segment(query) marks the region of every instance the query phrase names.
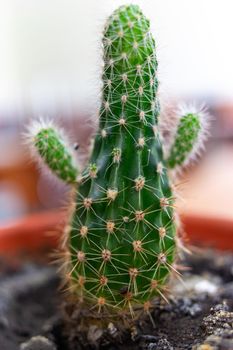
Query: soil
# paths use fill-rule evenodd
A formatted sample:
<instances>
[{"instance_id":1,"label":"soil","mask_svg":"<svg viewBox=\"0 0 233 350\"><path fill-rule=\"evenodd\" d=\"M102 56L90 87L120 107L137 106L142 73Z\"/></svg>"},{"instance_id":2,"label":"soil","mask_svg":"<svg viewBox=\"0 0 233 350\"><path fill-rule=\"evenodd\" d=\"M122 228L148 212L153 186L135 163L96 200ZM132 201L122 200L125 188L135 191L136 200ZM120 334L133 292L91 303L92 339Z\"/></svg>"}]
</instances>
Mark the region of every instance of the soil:
<instances>
[{"instance_id":1,"label":"soil","mask_svg":"<svg viewBox=\"0 0 233 350\"><path fill-rule=\"evenodd\" d=\"M204 250L191 256L186 256L183 265L192 268L183 273L184 284L177 280L171 285L172 293L168 304L161 300L155 300L154 307L151 311L151 317L145 316L133 326L130 331L119 334L119 330L112 323L103 333L93 325L90 329L87 338L81 336L78 331L78 321L74 318L79 316L72 315L73 325L68 332L61 308L64 297L58 289L59 279L55 272L55 268L46 266L29 263L23 265L0 263L0 350L56 350L107 349L111 350L122 349L161 350L191 349L196 350L233 350L233 254L221 253L209 250Z\"/></svg>"}]
</instances>

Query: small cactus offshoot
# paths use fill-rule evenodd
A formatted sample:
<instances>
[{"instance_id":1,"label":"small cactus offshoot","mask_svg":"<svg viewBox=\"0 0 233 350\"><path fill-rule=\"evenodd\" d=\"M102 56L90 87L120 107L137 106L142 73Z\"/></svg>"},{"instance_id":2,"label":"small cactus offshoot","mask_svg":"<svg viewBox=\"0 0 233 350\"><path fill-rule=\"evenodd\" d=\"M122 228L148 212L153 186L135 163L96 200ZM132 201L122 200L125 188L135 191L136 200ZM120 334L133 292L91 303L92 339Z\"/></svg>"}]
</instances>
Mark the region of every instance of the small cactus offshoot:
<instances>
[{"instance_id":1,"label":"small cactus offshoot","mask_svg":"<svg viewBox=\"0 0 233 350\"><path fill-rule=\"evenodd\" d=\"M169 179L169 168L174 169L185 164L188 157L197 149L203 129L200 113L186 113L180 118L170 153L165 160L158 123L160 112L157 90L158 86L156 48L155 41L150 31L150 24L137 5L121 6L109 18L104 29L103 46L103 61L104 59L102 102L99 114L99 128L89 163L77 178L77 171L74 160L56 131L52 126L42 127L32 139L33 147L51 170L63 180L77 188L76 197L72 205L73 211L69 226L64 232L68 259L66 274L74 297L97 313L127 311L134 315L134 308L141 306L147 311L154 296L164 296L167 280L171 273L178 274L174 266L177 250L176 223L174 217L174 200Z\"/></svg>"},{"instance_id":2,"label":"small cactus offshoot","mask_svg":"<svg viewBox=\"0 0 233 350\"><path fill-rule=\"evenodd\" d=\"M38 157L46 164L51 171L53 173L59 178L67 183L72 183L76 182L78 171L75 159L72 151L69 147L63 132L57 128L50 122L39 121L35 123L29 128L30 140L29 140L32 147L33 156Z\"/></svg>"},{"instance_id":3,"label":"small cactus offshoot","mask_svg":"<svg viewBox=\"0 0 233 350\"><path fill-rule=\"evenodd\" d=\"M187 108L181 109L178 113L178 119L174 136L173 140L170 140L170 146L168 159L166 161L168 167L172 169L184 166L188 164L192 160L196 158L196 157L203 147L204 142L207 136L208 116L203 107L198 111L195 107L190 107L187 112Z\"/></svg>"}]
</instances>

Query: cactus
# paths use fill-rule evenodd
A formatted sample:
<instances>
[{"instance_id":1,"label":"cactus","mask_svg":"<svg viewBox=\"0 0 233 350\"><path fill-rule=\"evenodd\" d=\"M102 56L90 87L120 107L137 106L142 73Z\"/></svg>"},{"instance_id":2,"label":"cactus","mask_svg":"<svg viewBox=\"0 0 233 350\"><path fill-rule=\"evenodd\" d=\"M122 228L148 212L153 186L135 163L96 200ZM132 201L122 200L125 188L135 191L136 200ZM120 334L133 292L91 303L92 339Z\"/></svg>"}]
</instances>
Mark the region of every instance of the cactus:
<instances>
[{"instance_id":1,"label":"cactus","mask_svg":"<svg viewBox=\"0 0 233 350\"><path fill-rule=\"evenodd\" d=\"M167 166L171 169L178 168L176 167L187 165L191 160L196 158L196 156L203 147L205 138L206 138L207 134L206 130L208 129L207 125L209 121L208 115L203 108L198 111L194 107L190 107L188 110L182 109L178 112L178 121L176 131L174 134L173 140L170 140L170 146L168 159L166 160Z\"/></svg>"},{"instance_id":2,"label":"cactus","mask_svg":"<svg viewBox=\"0 0 233 350\"><path fill-rule=\"evenodd\" d=\"M175 139L165 160L158 121L160 110L157 94L158 87L157 70L157 60L155 52L155 42L151 34L149 22L137 5L121 6L110 16L105 27L103 40L104 60L102 102L99 114L99 130L95 138L93 150L89 163L77 179L77 170L73 166L74 162L52 127L40 129L32 140L33 147L42 157L48 166L66 182L73 182L76 189L70 224L64 232L68 259L66 263L67 275L73 296L97 313L128 311L134 316L134 309L140 306L148 312L152 298L159 295L166 299L164 293L167 279L171 273L178 274L174 266L177 248L176 227L173 204L174 200L169 179L169 169L185 163L187 156L195 150L203 130L199 114L187 113L180 119ZM58 159L55 167L53 160Z\"/></svg>"},{"instance_id":3,"label":"cactus","mask_svg":"<svg viewBox=\"0 0 233 350\"><path fill-rule=\"evenodd\" d=\"M52 122L39 121L35 123L31 126L29 128L30 141L32 148L32 154L37 158L41 159L57 177L69 184L75 182L77 177L78 171L75 159L69 146L63 131L55 127Z\"/></svg>"}]
</instances>

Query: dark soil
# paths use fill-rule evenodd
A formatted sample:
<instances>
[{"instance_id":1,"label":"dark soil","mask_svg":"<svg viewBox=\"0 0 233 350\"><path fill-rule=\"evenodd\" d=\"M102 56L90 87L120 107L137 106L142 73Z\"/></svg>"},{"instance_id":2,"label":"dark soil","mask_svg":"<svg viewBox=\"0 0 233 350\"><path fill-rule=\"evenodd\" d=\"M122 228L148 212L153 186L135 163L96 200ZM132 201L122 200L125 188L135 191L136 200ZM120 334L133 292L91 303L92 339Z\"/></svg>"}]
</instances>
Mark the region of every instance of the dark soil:
<instances>
[{"instance_id":1,"label":"dark soil","mask_svg":"<svg viewBox=\"0 0 233 350\"><path fill-rule=\"evenodd\" d=\"M59 279L56 275L54 268L29 263L22 266L0 264L0 350L68 350L91 349L108 349L113 350L122 349L161 350L189 349L196 350L233 350L233 288L233 255L205 250L190 257L186 257L185 266L190 266L193 270L184 272L183 277L185 286L177 280L171 285L172 295L169 305L160 300L155 300L155 306L151 313L152 320L148 317L144 317L132 327L130 331L120 334L119 329L112 323L103 333L93 325L89 331L88 341L78 333L78 321L73 313L73 325L67 334L65 330L65 323L60 306L63 302L63 295L58 291Z\"/></svg>"}]
</instances>

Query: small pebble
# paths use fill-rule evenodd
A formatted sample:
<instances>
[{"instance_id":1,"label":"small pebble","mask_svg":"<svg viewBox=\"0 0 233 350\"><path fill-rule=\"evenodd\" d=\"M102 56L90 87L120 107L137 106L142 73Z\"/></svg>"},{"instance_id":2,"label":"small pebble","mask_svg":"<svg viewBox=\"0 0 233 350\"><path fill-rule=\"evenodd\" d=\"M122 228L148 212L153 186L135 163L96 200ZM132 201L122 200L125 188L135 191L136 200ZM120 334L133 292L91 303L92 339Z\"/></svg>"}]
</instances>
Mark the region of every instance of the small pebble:
<instances>
[{"instance_id":1,"label":"small pebble","mask_svg":"<svg viewBox=\"0 0 233 350\"><path fill-rule=\"evenodd\" d=\"M177 294L181 294L191 292L200 295L204 293L206 293L209 295L215 295L217 291L220 284L221 286L221 279L218 277L213 278L213 276L207 276L207 275L204 277L200 275L193 275L191 276L187 276L184 280L184 284L180 284L174 285L173 289Z\"/></svg>"},{"instance_id":2,"label":"small pebble","mask_svg":"<svg viewBox=\"0 0 233 350\"><path fill-rule=\"evenodd\" d=\"M173 346L171 346L170 342L165 338L163 338L159 340L157 344L156 350L174 350Z\"/></svg>"},{"instance_id":3,"label":"small pebble","mask_svg":"<svg viewBox=\"0 0 233 350\"><path fill-rule=\"evenodd\" d=\"M29 341L25 342L20 345L20 350L56 350L57 348L54 343L45 337L41 336L33 336Z\"/></svg>"},{"instance_id":4,"label":"small pebble","mask_svg":"<svg viewBox=\"0 0 233 350\"><path fill-rule=\"evenodd\" d=\"M222 298L226 298L231 299L233 300L233 282L231 282L226 284L222 287L221 288L220 292L222 297Z\"/></svg>"},{"instance_id":5,"label":"small pebble","mask_svg":"<svg viewBox=\"0 0 233 350\"><path fill-rule=\"evenodd\" d=\"M95 325L91 325L89 328L88 335L87 333L87 338L90 344L94 344L102 337L103 333L103 329L100 328Z\"/></svg>"},{"instance_id":6,"label":"small pebble","mask_svg":"<svg viewBox=\"0 0 233 350\"><path fill-rule=\"evenodd\" d=\"M196 284L195 289L197 293L203 293L205 292L209 294L215 294L217 290L217 286L213 283L207 280L202 280L200 281Z\"/></svg>"},{"instance_id":7,"label":"small pebble","mask_svg":"<svg viewBox=\"0 0 233 350\"><path fill-rule=\"evenodd\" d=\"M215 333L207 337L203 343L203 344L195 346L192 350L232 350L233 348L233 330L227 330L218 329Z\"/></svg>"},{"instance_id":8,"label":"small pebble","mask_svg":"<svg viewBox=\"0 0 233 350\"><path fill-rule=\"evenodd\" d=\"M224 301L222 304L218 304L214 306L210 309L211 313L214 314L215 312L222 311L230 311L229 308L228 304Z\"/></svg>"},{"instance_id":9,"label":"small pebble","mask_svg":"<svg viewBox=\"0 0 233 350\"><path fill-rule=\"evenodd\" d=\"M222 329L222 330L226 329L233 330L233 312L226 311L228 310L228 305L225 303L221 304L219 304L214 307L210 310L211 312L212 313L203 319L203 323L202 325L207 335L213 334L217 329Z\"/></svg>"}]
</instances>

